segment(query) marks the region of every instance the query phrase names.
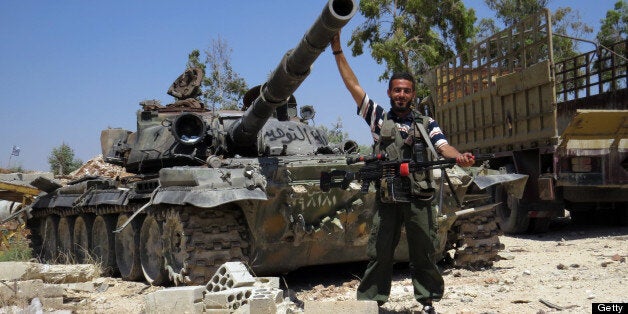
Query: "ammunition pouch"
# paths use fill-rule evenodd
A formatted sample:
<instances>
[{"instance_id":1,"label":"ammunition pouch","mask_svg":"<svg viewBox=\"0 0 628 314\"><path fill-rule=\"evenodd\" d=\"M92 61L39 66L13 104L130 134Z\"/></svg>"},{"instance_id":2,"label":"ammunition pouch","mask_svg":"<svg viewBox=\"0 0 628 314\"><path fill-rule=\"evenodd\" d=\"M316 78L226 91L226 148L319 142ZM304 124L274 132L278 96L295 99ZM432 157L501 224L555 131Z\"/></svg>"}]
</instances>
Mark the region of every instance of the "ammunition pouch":
<instances>
[{"instance_id":1,"label":"ammunition pouch","mask_svg":"<svg viewBox=\"0 0 628 314\"><path fill-rule=\"evenodd\" d=\"M408 177L391 177L383 178L377 187L380 191L381 203L406 203L415 200L431 201L434 197L435 191L431 186L430 182L430 177L427 171L411 173ZM380 139L375 148L375 154L385 152L390 160L395 160L410 159L421 161L428 160L427 151L422 139L418 136L413 139L413 145L406 145L398 129L396 123L392 120L388 119L386 114L380 132ZM414 136L412 133L407 136ZM412 132L416 134L419 132Z\"/></svg>"}]
</instances>

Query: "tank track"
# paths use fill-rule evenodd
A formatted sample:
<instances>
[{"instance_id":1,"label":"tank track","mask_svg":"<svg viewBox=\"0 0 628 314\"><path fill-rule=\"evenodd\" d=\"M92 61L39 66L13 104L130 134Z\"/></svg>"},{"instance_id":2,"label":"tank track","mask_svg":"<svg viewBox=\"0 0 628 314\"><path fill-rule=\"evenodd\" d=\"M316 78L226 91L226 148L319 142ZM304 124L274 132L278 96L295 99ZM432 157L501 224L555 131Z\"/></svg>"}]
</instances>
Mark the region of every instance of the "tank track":
<instances>
[{"instance_id":1,"label":"tank track","mask_svg":"<svg viewBox=\"0 0 628 314\"><path fill-rule=\"evenodd\" d=\"M482 212L471 214L459 218L453 223L452 230L454 235L450 240L455 250L453 261L455 266L470 269L476 269L492 266L494 261L501 259L497 253L505 247L500 241L498 236L504 234L496 223L494 210L488 210Z\"/></svg>"},{"instance_id":2,"label":"tank track","mask_svg":"<svg viewBox=\"0 0 628 314\"><path fill-rule=\"evenodd\" d=\"M250 254L249 233L241 210L233 206L223 206L219 208L207 209L190 206L160 205L149 209L135 218L135 224L141 227L143 222L153 219L157 222L155 230L159 232L156 236L158 245L148 246L144 244L145 250L154 250L148 254L147 261L158 255L159 262L142 263L142 270L147 280L154 284L206 284L221 264L228 261L241 261L248 264ZM81 207L61 209L46 209L35 211L32 218L27 221L29 231L29 244L35 256L43 262L59 263L64 261L56 252L60 244L58 239L49 239L51 225L54 231L58 225L54 224L61 217L90 217L92 222L96 217L106 215L110 220L125 215L129 216L138 206L100 206L98 207ZM142 243L138 247L134 247L135 251L140 251ZM110 232L111 240L116 236ZM135 281L141 278L127 278ZM152 274L159 274L164 276L156 276ZM93 254L93 247L89 250Z\"/></svg>"},{"instance_id":3,"label":"tank track","mask_svg":"<svg viewBox=\"0 0 628 314\"><path fill-rule=\"evenodd\" d=\"M229 261L240 261L247 264L249 253L249 238L246 226L240 210L230 206L214 209L205 209L188 206L171 206L157 209L147 214L152 215L163 225L162 241L163 245L163 254L168 277L175 285L184 284L193 284L202 285L208 282L220 265Z\"/></svg>"}]
</instances>

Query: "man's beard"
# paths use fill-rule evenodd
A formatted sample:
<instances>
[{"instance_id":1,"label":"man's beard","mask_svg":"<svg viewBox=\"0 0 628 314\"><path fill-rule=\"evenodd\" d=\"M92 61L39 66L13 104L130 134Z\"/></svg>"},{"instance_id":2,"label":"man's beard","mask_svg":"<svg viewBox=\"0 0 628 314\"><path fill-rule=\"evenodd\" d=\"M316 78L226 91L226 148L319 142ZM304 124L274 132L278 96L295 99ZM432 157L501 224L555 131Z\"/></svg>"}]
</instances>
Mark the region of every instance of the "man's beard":
<instances>
[{"instance_id":1,"label":"man's beard","mask_svg":"<svg viewBox=\"0 0 628 314\"><path fill-rule=\"evenodd\" d=\"M400 113L401 114L410 111L411 105L411 101L409 101L402 107L396 105L395 101L391 98L390 100L391 110L396 113Z\"/></svg>"}]
</instances>

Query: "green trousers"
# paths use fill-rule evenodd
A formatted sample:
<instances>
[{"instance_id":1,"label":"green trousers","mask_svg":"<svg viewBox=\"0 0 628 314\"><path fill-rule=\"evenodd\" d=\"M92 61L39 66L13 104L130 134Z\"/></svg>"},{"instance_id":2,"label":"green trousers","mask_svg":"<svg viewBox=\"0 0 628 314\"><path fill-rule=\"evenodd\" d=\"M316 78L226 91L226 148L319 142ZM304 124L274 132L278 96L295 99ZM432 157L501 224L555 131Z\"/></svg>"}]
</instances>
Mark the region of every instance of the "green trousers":
<instances>
[{"instance_id":1,"label":"green trousers","mask_svg":"<svg viewBox=\"0 0 628 314\"><path fill-rule=\"evenodd\" d=\"M367 254L370 260L357 291L357 300L374 300L381 304L387 301L390 292L394 259L394 252L399 242L402 224L405 225L407 237L411 273L415 299L424 305L428 300L439 301L444 291L444 280L432 257L435 253L434 242L436 235L437 222L431 209L431 203L419 201L407 203L383 204L377 200L369 241L367 247Z\"/></svg>"}]
</instances>

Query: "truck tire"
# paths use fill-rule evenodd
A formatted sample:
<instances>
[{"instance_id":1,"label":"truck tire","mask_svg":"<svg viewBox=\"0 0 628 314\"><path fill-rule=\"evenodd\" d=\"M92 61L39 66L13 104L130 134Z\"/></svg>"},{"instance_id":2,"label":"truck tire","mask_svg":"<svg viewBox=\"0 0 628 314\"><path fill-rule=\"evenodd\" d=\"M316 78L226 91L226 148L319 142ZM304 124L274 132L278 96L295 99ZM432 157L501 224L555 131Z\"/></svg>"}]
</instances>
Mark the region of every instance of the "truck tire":
<instances>
[{"instance_id":1,"label":"truck tire","mask_svg":"<svg viewBox=\"0 0 628 314\"><path fill-rule=\"evenodd\" d=\"M501 230L505 233L515 234L518 233L523 233L527 231L530 223L530 221L527 210L520 205L519 199L516 198L508 194L506 190L500 184L493 189L493 196L494 202L500 203L496 208L496 214L497 222Z\"/></svg>"}]
</instances>

